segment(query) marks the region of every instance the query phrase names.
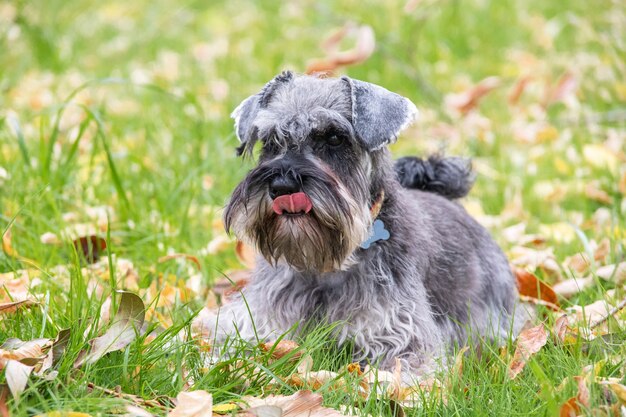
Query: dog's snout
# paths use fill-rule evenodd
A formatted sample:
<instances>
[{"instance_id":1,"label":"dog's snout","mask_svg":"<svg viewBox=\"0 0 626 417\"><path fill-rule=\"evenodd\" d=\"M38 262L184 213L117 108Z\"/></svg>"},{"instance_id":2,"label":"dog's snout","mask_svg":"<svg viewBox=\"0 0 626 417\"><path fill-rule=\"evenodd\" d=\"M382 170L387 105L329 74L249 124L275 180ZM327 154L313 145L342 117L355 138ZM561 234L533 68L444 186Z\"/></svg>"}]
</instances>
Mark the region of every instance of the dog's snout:
<instances>
[{"instance_id":1,"label":"dog's snout","mask_svg":"<svg viewBox=\"0 0 626 417\"><path fill-rule=\"evenodd\" d=\"M282 195L292 194L296 193L300 191L300 185L293 176L283 175L279 175L274 178L271 182L269 187L270 197L273 199Z\"/></svg>"}]
</instances>

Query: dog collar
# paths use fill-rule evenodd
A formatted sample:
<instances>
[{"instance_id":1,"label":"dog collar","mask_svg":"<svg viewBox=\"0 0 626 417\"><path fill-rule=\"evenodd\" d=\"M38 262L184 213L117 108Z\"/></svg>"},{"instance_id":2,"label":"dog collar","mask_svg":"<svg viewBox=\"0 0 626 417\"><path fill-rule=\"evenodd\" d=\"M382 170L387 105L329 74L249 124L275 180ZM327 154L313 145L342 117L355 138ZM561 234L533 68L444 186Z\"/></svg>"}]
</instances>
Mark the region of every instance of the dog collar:
<instances>
[{"instance_id":1,"label":"dog collar","mask_svg":"<svg viewBox=\"0 0 626 417\"><path fill-rule=\"evenodd\" d=\"M362 249L367 249L374 243L381 240L385 240L389 239L390 235L389 231L385 227L383 221L377 218L381 210L384 199L384 191L382 188L376 199L372 205L370 209L371 217L373 221L369 236L360 246Z\"/></svg>"}]
</instances>

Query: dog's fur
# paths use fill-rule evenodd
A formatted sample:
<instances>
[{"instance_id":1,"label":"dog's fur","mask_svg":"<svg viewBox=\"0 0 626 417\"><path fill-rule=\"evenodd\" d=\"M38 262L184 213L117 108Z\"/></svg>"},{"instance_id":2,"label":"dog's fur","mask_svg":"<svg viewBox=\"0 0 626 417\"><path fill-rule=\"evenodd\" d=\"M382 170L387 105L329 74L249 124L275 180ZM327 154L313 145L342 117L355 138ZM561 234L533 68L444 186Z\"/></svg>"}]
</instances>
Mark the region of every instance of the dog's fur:
<instances>
[{"instance_id":1,"label":"dog's fur","mask_svg":"<svg viewBox=\"0 0 626 417\"><path fill-rule=\"evenodd\" d=\"M509 335L516 296L515 282L505 257L486 231L452 200L466 195L472 184L470 164L461 158L402 158L394 165L387 147L418 113L411 101L375 85L347 78L325 79L286 72L274 78L261 92L245 100L233 113L241 146L238 153L249 154L257 141L263 144L257 165L236 188L225 212L225 225L240 239L254 246L261 255L252 279L241 295L223 307L211 325L218 340L237 333L250 340L274 338L307 322L343 322L336 332L340 342L353 340L358 360L378 361L383 368L392 368L396 357L415 370L453 344L464 344L472 334L494 340ZM298 215L277 215L272 209L269 185L277 175L296 182L314 205L310 213ZM377 217L391 234L388 240L379 240L366 249L358 247L369 236L373 220L371 210L381 194L385 196Z\"/></svg>"}]
</instances>

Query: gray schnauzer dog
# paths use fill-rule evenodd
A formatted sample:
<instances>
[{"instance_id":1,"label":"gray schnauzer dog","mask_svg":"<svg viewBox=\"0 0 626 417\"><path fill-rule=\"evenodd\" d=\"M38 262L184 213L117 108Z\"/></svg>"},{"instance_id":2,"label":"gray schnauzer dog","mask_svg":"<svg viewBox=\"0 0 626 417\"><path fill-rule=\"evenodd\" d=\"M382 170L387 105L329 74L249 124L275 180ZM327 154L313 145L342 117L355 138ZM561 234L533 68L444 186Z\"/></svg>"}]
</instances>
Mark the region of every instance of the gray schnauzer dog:
<instances>
[{"instance_id":1,"label":"gray schnauzer dog","mask_svg":"<svg viewBox=\"0 0 626 417\"><path fill-rule=\"evenodd\" d=\"M237 135L241 142L239 154L251 154L256 142L262 143L258 164L235 189L224 215L226 228L261 254L249 285L231 302L223 306L208 326L218 341L232 334L251 340L272 339L284 333L301 330L304 323L341 322L336 331L340 342L353 341L357 360L369 361L389 370L399 358L409 369L417 370L455 344L464 344L472 336L492 340L510 335L517 288L506 258L485 230L453 199L463 197L473 185L469 161L458 158L403 158L393 163L387 147L418 114L412 102L379 86L345 77L327 79L284 72L268 83L260 92L244 100L233 113Z\"/></svg>"}]
</instances>

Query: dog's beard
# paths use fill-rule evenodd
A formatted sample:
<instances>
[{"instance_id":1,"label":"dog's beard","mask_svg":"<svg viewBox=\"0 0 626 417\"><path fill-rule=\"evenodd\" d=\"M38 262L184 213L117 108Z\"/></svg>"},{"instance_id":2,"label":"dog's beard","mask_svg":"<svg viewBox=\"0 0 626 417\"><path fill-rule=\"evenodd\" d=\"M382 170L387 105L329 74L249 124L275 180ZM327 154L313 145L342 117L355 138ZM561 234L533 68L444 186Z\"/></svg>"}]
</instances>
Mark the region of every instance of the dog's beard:
<instances>
[{"instance_id":1,"label":"dog's beard","mask_svg":"<svg viewBox=\"0 0 626 417\"><path fill-rule=\"evenodd\" d=\"M323 272L345 269L354 263L352 254L367 237L371 222L369 210L365 201L359 203L340 183L332 186L314 181L308 182L303 190L311 200L313 208L308 214L292 215L277 215L272 208L272 199L268 196L266 188L249 179L241 183L236 189L225 213L225 222L227 229L232 229L239 239L256 247L268 262L273 264L286 263L295 269L302 271L308 270Z\"/></svg>"}]
</instances>

